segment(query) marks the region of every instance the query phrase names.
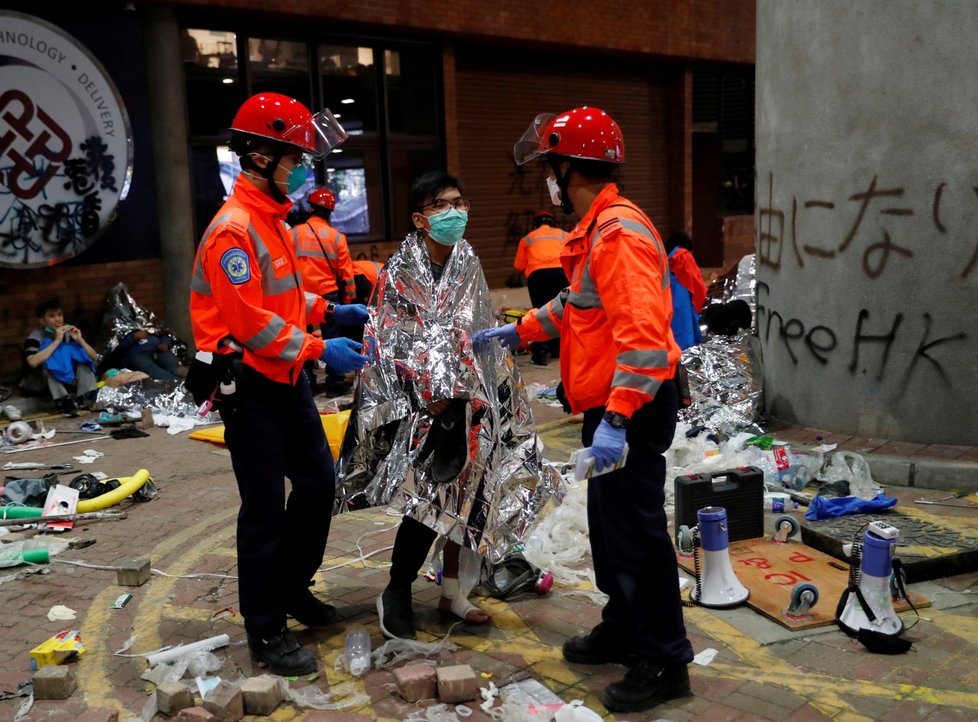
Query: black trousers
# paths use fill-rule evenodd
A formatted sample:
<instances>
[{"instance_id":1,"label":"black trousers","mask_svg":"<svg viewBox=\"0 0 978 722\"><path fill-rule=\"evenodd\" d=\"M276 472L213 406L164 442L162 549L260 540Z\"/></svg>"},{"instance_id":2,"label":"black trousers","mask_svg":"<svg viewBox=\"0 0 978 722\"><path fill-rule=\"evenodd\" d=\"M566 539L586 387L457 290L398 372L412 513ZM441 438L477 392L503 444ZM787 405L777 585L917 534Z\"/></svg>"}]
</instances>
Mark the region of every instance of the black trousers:
<instances>
[{"instance_id":1,"label":"black trousers","mask_svg":"<svg viewBox=\"0 0 978 722\"><path fill-rule=\"evenodd\" d=\"M221 401L221 414L241 500L237 523L237 543L240 607L248 634L267 637L285 627L287 608L305 594L322 562L333 511L335 488L333 462L319 414L304 373L295 386L273 382L247 367L236 377L236 394ZM291 491L286 495L285 478L291 482Z\"/></svg>"},{"instance_id":2,"label":"black trousers","mask_svg":"<svg viewBox=\"0 0 978 722\"><path fill-rule=\"evenodd\" d=\"M534 308L540 308L557 296L569 284L562 268L548 268L534 271L527 279L527 284L531 302ZM548 341L531 343L532 352L546 351L555 357L559 355L560 340L556 338Z\"/></svg>"},{"instance_id":3,"label":"black trousers","mask_svg":"<svg viewBox=\"0 0 978 722\"><path fill-rule=\"evenodd\" d=\"M437 532L411 517L404 516L396 534L391 558L390 583L390 588L405 591L409 590L416 578L428 555L432 545L437 537Z\"/></svg>"},{"instance_id":4,"label":"black trousers","mask_svg":"<svg viewBox=\"0 0 978 722\"><path fill-rule=\"evenodd\" d=\"M677 558L668 530L664 507L665 461L663 454L672 443L676 424L678 402L675 384L670 380L661 386L653 401L640 408L632 417L627 432L629 454L624 468L592 479L588 483L587 507L590 541L597 586L610 597L602 612L603 629L619 640L622 648L658 666L688 664L694 656L684 625L678 582ZM588 447L604 412L603 406L585 411L582 435L583 444Z\"/></svg>"}]
</instances>

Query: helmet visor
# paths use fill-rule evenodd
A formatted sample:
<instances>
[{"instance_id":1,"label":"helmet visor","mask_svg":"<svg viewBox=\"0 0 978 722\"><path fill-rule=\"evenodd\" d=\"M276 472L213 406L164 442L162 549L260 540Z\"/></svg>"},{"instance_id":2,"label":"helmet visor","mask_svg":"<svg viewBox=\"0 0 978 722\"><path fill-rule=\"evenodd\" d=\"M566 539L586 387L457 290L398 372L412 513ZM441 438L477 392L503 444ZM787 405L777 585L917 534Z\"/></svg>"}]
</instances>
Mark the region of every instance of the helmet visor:
<instances>
[{"instance_id":1,"label":"helmet visor","mask_svg":"<svg viewBox=\"0 0 978 722\"><path fill-rule=\"evenodd\" d=\"M514 156L517 164L521 165L546 152L549 144L544 143L543 134L556 117L554 113L539 113L514 147Z\"/></svg>"},{"instance_id":2,"label":"helmet visor","mask_svg":"<svg viewBox=\"0 0 978 722\"><path fill-rule=\"evenodd\" d=\"M286 130L282 136L282 140L290 144L297 146L318 159L347 139L348 135L327 107L324 109L307 120Z\"/></svg>"}]
</instances>

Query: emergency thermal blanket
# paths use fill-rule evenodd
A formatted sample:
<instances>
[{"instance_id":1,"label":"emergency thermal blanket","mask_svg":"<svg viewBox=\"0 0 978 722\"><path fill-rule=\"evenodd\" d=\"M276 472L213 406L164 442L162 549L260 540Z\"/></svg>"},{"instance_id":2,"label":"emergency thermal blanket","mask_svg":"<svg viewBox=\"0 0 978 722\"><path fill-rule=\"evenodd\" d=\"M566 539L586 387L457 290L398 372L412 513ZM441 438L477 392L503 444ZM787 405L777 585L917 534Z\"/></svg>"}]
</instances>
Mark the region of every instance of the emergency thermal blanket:
<instances>
[{"instance_id":1,"label":"emergency thermal blanket","mask_svg":"<svg viewBox=\"0 0 978 722\"><path fill-rule=\"evenodd\" d=\"M563 497L562 479L556 469L542 459L527 394L512 356L497 344L477 354L470 340L475 331L495 325L488 286L474 251L465 240L457 244L437 281L424 240L411 233L383 268L369 306L370 318L363 335L372 360L359 374L354 393L354 404L337 467L337 512L387 504L494 562L522 542L538 519ZM432 473L432 465L459 452L457 443L453 448L425 447L435 419L426 410L433 401L464 398L464 468L450 482Z\"/></svg>"}]
</instances>

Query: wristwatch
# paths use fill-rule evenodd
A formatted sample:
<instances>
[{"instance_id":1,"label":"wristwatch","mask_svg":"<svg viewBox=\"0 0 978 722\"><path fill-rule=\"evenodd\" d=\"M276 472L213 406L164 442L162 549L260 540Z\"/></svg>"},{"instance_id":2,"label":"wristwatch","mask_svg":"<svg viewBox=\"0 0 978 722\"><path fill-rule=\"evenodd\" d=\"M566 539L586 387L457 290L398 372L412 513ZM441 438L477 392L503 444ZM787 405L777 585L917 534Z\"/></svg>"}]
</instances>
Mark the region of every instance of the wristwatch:
<instances>
[{"instance_id":1,"label":"wristwatch","mask_svg":"<svg viewBox=\"0 0 978 722\"><path fill-rule=\"evenodd\" d=\"M620 429L626 429L629 422L629 418L620 413L608 411L603 414L603 419L609 423L612 427Z\"/></svg>"},{"instance_id":2,"label":"wristwatch","mask_svg":"<svg viewBox=\"0 0 978 722\"><path fill-rule=\"evenodd\" d=\"M331 317L334 315L336 306L337 305L334 301L327 300L326 303L325 313L326 317Z\"/></svg>"}]
</instances>

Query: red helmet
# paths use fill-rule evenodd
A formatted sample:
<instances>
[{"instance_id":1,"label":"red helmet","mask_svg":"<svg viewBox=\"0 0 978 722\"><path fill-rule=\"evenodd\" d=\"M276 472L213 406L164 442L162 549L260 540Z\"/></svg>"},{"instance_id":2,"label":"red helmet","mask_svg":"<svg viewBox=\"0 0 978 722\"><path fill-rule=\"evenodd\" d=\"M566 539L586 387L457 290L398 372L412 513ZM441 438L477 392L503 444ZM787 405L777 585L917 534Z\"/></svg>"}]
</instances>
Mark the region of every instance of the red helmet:
<instances>
[{"instance_id":1,"label":"red helmet","mask_svg":"<svg viewBox=\"0 0 978 722\"><path fill-rule=\"evenodd\" d=\"M600 161L619 164L624 162L624 142L618 124L605 112L597 108L584 106L556 115L549 113L540 113L514 147L514 154L517 164L521 165L534 158L544 154L556 154L568 157Z\"/></svg>"},{"instance_id":2,"label":"red helmet","mask_svg":"<svg viewBox=\"0 0 978 722\"><path fill-rule=\"evenodd\" d=\"M307 199L309 203L323 208L330 211L334 210L336 203L335 195L327 188L321 188L310 193Z\"/></svg>"},{"instance_id":3,"label":"red helmet","mask_svg":"<svg viewBox=\"0 0 978 722\"><path fill-rule=\"evenodd\" d=\"M328 109L314 115L299 101L277 93L263 93L251 97L240 107L231 125L231 130L240 134L233 150L240 153L249 152L256 138L269 139L294 146L317 157L322 156L347 138L347 134Z\"/></svg>"}]
</instances>

